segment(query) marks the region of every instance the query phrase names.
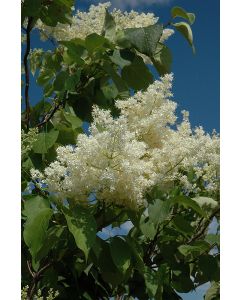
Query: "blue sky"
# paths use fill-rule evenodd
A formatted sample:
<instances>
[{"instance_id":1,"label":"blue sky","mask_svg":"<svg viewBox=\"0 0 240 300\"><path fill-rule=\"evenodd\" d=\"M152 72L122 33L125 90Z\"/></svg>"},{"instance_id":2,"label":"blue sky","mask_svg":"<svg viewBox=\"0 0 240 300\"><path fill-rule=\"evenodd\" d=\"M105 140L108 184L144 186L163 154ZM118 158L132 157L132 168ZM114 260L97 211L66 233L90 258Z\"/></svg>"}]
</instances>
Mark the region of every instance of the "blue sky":
<instances>
[{"instance_id":1,"label":"blue sky","mask_svg":"<svg viewBox=\"0 0 240 300\"><path fill-rule=\"evenodd\" d=\"M190 111L190 120L193 126L202 125L206 131L210 132L215 128L219 133L220 111L220 83L219 79L220 69L220 50L219 52L220 40L219 24L220 14L220 0L126 0L112 0L111 3L116 7L126 10L133 9L142 12L151 12L160 17L160 21L165 23L169 20L171 7L176 6L184 7L187 11L196 13L196 21L193 26L194 42L196 49L196 53L194 56L191 49L179 33L171 37L167 43L173 54L173 65L172 70L175 78L173 86L174 99L178 104L178 112L184 109ZM41 89L34 84L34 79L31 77L30 94L30 99L32 104L41 100ZM197 292L182 295L184 300L202 300L207 286L201 286ZM34 32L32 38L32 47L40 47L47 49L52 47L50 43L43 43L39 41L38 33ZM87 0L76 0L77 7L81 9L87 9L90 4L107 1ZM129 231L126 225L120 233L118 229L115 234L117 234ZM109 233L109 231L104 233L106 237L115 232Z\"/></svg>"}]
</instances>

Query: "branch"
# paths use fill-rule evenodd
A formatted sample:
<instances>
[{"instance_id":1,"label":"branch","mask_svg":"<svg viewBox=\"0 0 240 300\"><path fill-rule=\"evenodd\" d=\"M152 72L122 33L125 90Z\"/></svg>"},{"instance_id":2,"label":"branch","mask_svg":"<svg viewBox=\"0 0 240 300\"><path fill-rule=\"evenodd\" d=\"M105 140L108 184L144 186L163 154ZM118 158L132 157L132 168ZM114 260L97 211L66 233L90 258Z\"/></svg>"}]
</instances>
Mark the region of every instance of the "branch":
<instances>
[{"instance_id":1,"label":"branch","mask_svg":"<svg viewBox=\"0 0 240 300\"><path fill-rule=\"evenodd\" d=\"M25 121L27 126L27 130L29 128L30 114L29 92L29 74L28 61L28 57L30 50L30 33L32 29L33 19L33 17L29 17L27 26L26 31L27 38L26 43L26 48L23 63L24 61L25 77L25 102L26 112Z\"/></svg>"},{"instance_id":2,"label":"branch","mask_svg":"<svg viewBox=\"0 0 240 300\"><path fill-rule=\"evenodd\" d=\"M220 210L220 208L219 208L213 212L209 218L205 224L204 222L202 229L190 239L188 239L190 240L186 243L189 244L194 241L201 237L202 237L202 236L205 232L209 225L212 219L212 218L216 216Z\"/></svg>"},{"instance_id":3,"label":"branch","mask_svg":"<svg viewBox=\"0 0 240 300\"><path fill-rule=\"evenodd\" d=\"M46 269L50 267L53 264L50 262L48 263L44 266L38 271L36 272L32 271L31 264L29 260L27 262L28 269L33 279L32 282L31 286L28 291L27 300L31 300L33 299L37 284L40 279L40 278Z\"/></svg>"}]
</instances>

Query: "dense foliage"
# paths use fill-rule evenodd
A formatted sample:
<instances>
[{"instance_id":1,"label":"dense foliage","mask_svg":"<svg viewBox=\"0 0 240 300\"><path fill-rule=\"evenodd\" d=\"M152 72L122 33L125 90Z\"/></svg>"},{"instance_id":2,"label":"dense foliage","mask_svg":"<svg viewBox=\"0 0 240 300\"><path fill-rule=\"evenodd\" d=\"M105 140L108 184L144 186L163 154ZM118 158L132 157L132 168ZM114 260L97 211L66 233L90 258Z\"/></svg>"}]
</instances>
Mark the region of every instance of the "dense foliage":
<instances>
[{"instance_id":1,"label":"dense foliage","mask_svg":"<svg viewBox=\"0 0 240 300\"><path fill-rule=\"evenodd\" d=\"M74 0L24 0L22 4L23 82L22 146L22 299L128 299L181 299L178 293L186 293L207 282L212 282L204 300L219 300L219 138L216 133L206 134L201 127L192 130L186 110L180 123L176 120L176 104L172 99L171 91L173 76L171 72L172 53L165 43L175 30L180 32L195 52L191 27L195 20L195 15L175 6L171 11L171 20L166 24L161 24L153 14L125 13L115 9L110 12L108 3L91 6L89 12L73 12ZM38 31L42 39L52 41L53 49L47 51L31 48L31 34L33 30ZM29 92L31 75L43 91L43 98L35 105L30 105ZM213 220L217 225L214 233L208 233ZM151 71L154 67L160 78L155 81ZM122 228L116 236L111 229L117 227ZM103 234L111 226L109 235Z\"/></svg>"}]
</instances>

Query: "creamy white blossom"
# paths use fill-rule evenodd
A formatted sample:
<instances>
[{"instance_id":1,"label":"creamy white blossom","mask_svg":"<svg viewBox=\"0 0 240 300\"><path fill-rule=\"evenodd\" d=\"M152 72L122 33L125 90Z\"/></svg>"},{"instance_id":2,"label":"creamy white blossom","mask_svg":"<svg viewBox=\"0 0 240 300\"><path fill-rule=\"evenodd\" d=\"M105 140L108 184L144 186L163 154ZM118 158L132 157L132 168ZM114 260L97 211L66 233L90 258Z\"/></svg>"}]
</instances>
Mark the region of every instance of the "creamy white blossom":
<instances>
[{"instance_id":1,"label":"creamy white blossom","mask_svg":"<svg viewBox=\"0 0 240 300\"><path fill-rule=\"evenodd\" d=\"M202 127L191 129L187 111L183 111L183 121L176 124L176 103L170 99L173 95L171 91L173 76L169 73L148 87L146 91L137 93L125 101L121 100L117 101L116 105L121 111L119 118L113 118L109 111L94 107L93 114L93 121L90 127L90 136L83 134L79 135L75 146L58 147L57 152L57 159L46 168L43 174L37 171L32 170L33 177L38 178L48 185L50 191L58 194L61 199L70 198L80 202L86 202L93 193L98 200L130 207L135 209L144 204L146 191L157 184L164 189L171 187L177 180L187 192L199 193L199 189L195 183L191 183L183 172L194 170L196 178L201 178L206 184L206 190L213 191L217 190L219 186L219 137L214 133L210 135L205 133Z\"/></svg>"},{"instance_id":2,"label":"creamy white blossom","mask_svg":"<svg viewBox=\"0 0 240 300\"><path fill-rule=\"evenodd\" d=\"M78 11L74 14L71 21L71 25L67 24L59 24L55 27L51 27L44 24L39 20L37 24L37 28L41 30L41 36L43 40L48 38L50 36L54 38L59 41L66 40L70 40L74 38L78 38L85 39L89 35L93 33L101 34L103 30L106 11L111 5L110 1L105 3L100 3L97 5L91 5L88 12ZM135 11L131 10L130 12L123 12L115 7L111 13L114 18L116 25L116 30L122 30L126 28L136 28L145 27L158 23L158 18L152 13L139 13ZM162 36L160 40L162 42L168 39L174 32L173 30L169 29L164 29Z\"/></svg>"}]
</instances>

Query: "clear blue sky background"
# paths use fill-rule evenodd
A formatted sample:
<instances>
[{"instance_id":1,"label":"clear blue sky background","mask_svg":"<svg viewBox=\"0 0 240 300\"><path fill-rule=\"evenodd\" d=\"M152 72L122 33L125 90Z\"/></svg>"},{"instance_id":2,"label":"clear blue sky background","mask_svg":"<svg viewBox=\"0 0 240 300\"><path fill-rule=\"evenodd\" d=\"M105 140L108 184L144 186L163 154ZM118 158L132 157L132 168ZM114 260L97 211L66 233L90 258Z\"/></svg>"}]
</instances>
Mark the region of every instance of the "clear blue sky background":
<instances>
[{"instance_id":1,"label":"clear blue sky background","mask_svg":"<svg viewBox=\"0 0 240 300\"><path fill-rule=\"evenodd\" d=\"M171 7L176 6L184 7L187 11L196 13L196 21L193 26L194 42L196 49L196 53L194 56L191 49L186 42L178 32L170 38L167 44L171 48L173 55L173 71L175 78L173 87L174 99L178 104L178 111L185 109L190 112L190 120L193 126L202 125L206 131L210 132L214 129L219 130L220 80L219 82L220 64L220 53L219 49L220 43L220 32L219 28L220 16L220 0L112 0L113 6L128 10L133 9L142 12L151 12L160 17L160 21L165 23L169 20ZM31 78L30 95L32 105L41 99L41 89L35 85L34 78ZM202 300L206 287L202 287L196 292L182 296L184 300ZM35 31L32 38L32 47L41 47L45 49L53 48L49 42L44 43L40 42L38 34ZM107 1L87 0L76 0L77 8L86 9L92 4Z\"/></svg>"}]
</instances>

